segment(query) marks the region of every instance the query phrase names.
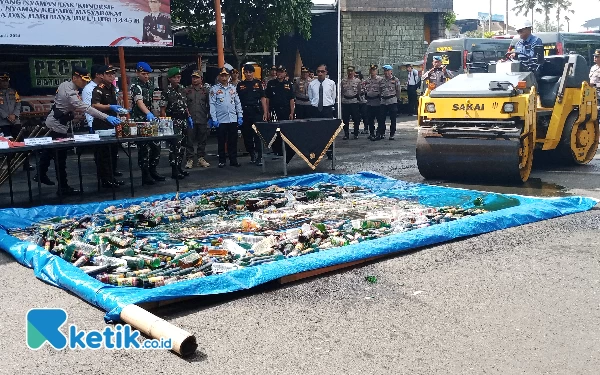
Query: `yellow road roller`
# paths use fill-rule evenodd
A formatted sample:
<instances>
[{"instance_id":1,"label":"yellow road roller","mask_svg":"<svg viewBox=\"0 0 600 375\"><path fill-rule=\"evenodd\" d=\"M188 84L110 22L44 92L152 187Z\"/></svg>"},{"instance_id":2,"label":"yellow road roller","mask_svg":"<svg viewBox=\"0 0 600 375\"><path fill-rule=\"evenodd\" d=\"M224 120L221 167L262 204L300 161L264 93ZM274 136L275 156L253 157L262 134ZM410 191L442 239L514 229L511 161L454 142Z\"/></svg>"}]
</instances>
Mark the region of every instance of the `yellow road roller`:
<instances>
[{"instance_id":1,"label":"yellow road roller","mask_svg":"<svg viewBox=\"0 0 600 375\"><path fill-rule=\"evenodd\" d=\"M576 164L586 164L592 160L598 148L599 135L596 90L589 85L587 61L580 55L574 54L543 57L543 51L535 58L520 56L512 57L507 54L507 60L490 65L488 72L460 75L437 87L429 85L419 102L419 127L416 153L418 168L422 176L427 179L517 182L525 182L529 178L532 167L534 150L540 150L540 154L552 153L554 160Z\"/></svg>"}]
</instances>

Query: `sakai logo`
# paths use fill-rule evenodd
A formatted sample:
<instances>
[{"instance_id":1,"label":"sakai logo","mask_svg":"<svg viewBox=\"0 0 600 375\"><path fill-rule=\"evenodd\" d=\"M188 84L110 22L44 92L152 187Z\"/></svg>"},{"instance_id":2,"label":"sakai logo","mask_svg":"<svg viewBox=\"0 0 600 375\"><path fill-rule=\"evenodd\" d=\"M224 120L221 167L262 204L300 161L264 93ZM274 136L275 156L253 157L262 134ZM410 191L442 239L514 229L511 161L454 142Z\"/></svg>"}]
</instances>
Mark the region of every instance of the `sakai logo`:
<instances>
[{"instance_id":1,"label":"sakai logo","mask_svg":"<svg viewBox=\"0 0 600 375\"><path fill-rule=\"evenodd\" d=\"M452 110L454 111L463 110L467 111L472 110L484 110L484 104L473 104L470 103L466 104L453 104Z\"/></svg>"},{"instance_id":2,"label":"sakai logo","mask_svg":"<svg viewBox=\"0 0 600 375\"><path fill-rule=\"evenodd\" d=\"M108 326L102 331L93 330L89 331L78 330L76 325L69 325L67 338L60 329L67 321L67 314L63 309L41 308L28 310L26 321L26 336L27 346L33 350L39 350L47 341L54 349L61 350L66 348L73 349L98 349L102 348L111 349L172 349L171 339L149 339L138 341L141 332L132 329L130 325L118 325L114 327Z\"/></svg>"},{"instance_id":3,"label":"sakai logo","mask_svg":"<svg viewBox=\"0 0 600 375\"><path fill-rule=\"evenodd\" d=\"M492 107L494 108L492 109L497 109L498 107L498 102L493 102Z\"/></svg>"}]
</instances>

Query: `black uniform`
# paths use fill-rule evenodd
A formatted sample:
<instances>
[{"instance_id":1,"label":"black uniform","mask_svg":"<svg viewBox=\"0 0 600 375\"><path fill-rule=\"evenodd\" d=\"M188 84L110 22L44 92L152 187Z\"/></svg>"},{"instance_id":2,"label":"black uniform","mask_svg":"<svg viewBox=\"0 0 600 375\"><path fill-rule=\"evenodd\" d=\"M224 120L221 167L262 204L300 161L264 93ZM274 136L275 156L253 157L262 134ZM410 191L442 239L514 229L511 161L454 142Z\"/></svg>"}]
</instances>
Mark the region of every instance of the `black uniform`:
<instances>
[{"instance_id":1,"label":"black uniform","mask_svg":"<svg viewBox=\"0 0 600 375\"><path fill-rule=\"evenodd\" d=\"M250 154L253 160L256 152L258 154L258 160L262 158L260 143L261 139L252 127L254 123L262 121L263 113L261 99L266 97L261 81L255 79L250 81L246 80L240 82L237 86L237 91L243 110L243 119L242 132L246 149Z\"/></svg>"},{"instance_id":2,"label":"black uniform","mask_svg":"<svg viewBox=\"0 0 600 375\"><path fill-rule=\"evenodd\" d=\"M155 42L154 36L158 37L162 40L172 40L171 29L171 19L169 14L161 13L157 14L150 14L143 18L143 35L142 42Z\"/></svg>"},{"instance_id":3,"label":"black uniform","mask_svg":"<svg viewBox=\"0 0 600 375\"><path fill-rule=\"evenodd\" d=\"M118 148L115 146L98 147L96 154L96 163L99 176L102 182L106 183L110 182L114 182L113 172L116 167ZM113 105L117 105L117 97L115 85L109 85L102 83L95 87L92 93L92 97L91 104ZM93 126L94 130L107 130L112 129L115 127L106 121L96 118L93 120ZM108 113L108 111L104 111L103 112Z\"/></svg>"},{"instance_id":4,"label":"black uniform","mask_svg":"<svg viewBox=\"0 0 600 375\"><path fill-rule=\"evenodd\" d=\"M277 121L289 120L290 115L291 113L290 100L294 99L293 86L288 80L279 81L278 79L274 79L267 82L266 96L269 100L269 109L272 115L274 114ZM282 151L281 139L279 135L273 144L273 151L275 154L282 155Z\"/></svg>"}]
</instances>

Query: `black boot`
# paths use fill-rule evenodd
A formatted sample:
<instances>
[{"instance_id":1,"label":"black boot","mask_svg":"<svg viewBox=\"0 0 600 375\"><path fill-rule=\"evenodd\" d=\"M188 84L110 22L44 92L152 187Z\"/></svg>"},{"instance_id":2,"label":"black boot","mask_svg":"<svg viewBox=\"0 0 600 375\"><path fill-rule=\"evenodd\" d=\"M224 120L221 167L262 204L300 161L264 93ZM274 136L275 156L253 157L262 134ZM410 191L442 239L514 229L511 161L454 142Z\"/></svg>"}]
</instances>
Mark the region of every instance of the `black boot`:
<instances>
[{"instance_id":1,"label":"black boot","mask_svg":"<svg viewBox=\"0 0 600 375\"><path fill-rule=\"evenodd\" d=\"M250 152L250 163L256 163L256 154L254 152Z\"/></svg>"},{"instance_id":2,"label":"black boot","mask_svg":"<svg viewBox=\"0 0 600 375\"><path fill-rule=\"evenodd\" d=\"M55 185L55 183L49 179L47 175L45 174L40 174L40 181L42 184L49 185ZM33 178L33 181L38 182L38 179L36 174Z\"/></svg>"},{"instance_id":3,"label":"black boot","mask_svg":"<svg viewBox=\"0 0 600 375\"><path fill-rule=\"evenodd\" d=\"M255 164L258 166L262 166L263 164L263 157L262 153L259 153L256 159Z\"/></svg>"},{"instance_id":4,"label":"black boot","mask_svg":"<svg viewBox=\"0 0 600 375\"><path fill-rule=\"evenodd\" d=\"M159 181L165 181L166 179L165 177L161 175L156 171L156 167L150 167L149 172L150 175L154 180Z\"/></svg>"},{"instance_id":5,"label":"black boot","mask_svg":"<svg viewBox=\"0 0 600 375\"><path fill-rule=\"evenodd\" d=\"M170 176L174 179L183 179L185 176L179 173L178 167L177 166L173 166L172 169L172 176Z\"/></svg>"},{"instance_id":6,"label":"black boot","mask_svg":"<svg viewBox=\"0 0 600 375\"><path fill-rule=\"evenodd\" d=\"M155 183L148 169L143 169L142 172L142 185L154 185Z\"/></svg>"},{"instance_id":7,"label":"black boot","mask_svg":"<svg viewBox=\"0 0 600 375\"><path fill-rule=\"evenodd\" d=\"M189 172L186 171L182 169L181 165L178 165L177 167L179 174L180 174L186 177L189 176Z\"/></svg>"},{"instance_id":8,"label":"black boot","mask_svg":"<svg viewBox=\"0 0 600 375\"><path fill-rule=\"evenodd\" d=\"M27 161L24 165L23 163L23 171L31 171L35 170L35 167L30 164Z\"/></svg>"},{"instance_id":9,"label":"black boot","mask_svg":"<svg viewBox=\"0 0 600 375\"><path fill-rule=\"evenodd\" d=\"M75 195L80 194L80 191L70 186L66 183L62 184L61 183L61 187L60 191L57 191L57 194L64 195Z\"/></svg>"}]
</instances>

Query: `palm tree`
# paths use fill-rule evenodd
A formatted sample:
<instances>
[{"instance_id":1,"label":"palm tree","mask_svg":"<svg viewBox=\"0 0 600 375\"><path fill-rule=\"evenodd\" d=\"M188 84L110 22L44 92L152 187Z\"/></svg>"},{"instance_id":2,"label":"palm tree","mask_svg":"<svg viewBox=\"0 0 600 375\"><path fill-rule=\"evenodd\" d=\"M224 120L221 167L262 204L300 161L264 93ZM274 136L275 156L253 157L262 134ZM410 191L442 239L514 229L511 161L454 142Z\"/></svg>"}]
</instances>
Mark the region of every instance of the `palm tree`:
<instances>
[{"instance_id":1,"label":"palm tree","mask_svg":"<svg viewBox=\"0 0 600 375\"><path fill-rule=\"evenodd\" d=\"M573 3L569 0L556 0L557 22L557 31L561 32L560 27L561 29L560 17L561 11L564 11L565 13L569 13L573 14L574 12L571 8ZM565 21L569 22L568 16L565 16Z\"/></svg>"},{"instance_id":2,"label":"palm tree","mask_svg":"<svg viewBox=\"0 0 600 375\"><path fill-rule=\"evenodd\" d=\"M539 8L536 8L536 12L545 14L544 15L544 27L546 31L548 31L550 27L550 12L556 5L557 0L539 0L538 2Z\"/></svg>"},{"instance_id":3,"label":"palm tree","mask_svg":"<svg viewBox=\"0 0 600 375\"><path fill-rule=\"evenodd\" d=\"M516 12L517 15L523 14L524 16L528 16L529 13L531 13L531 21L533 25L534 11L534 10L540 1L538 0L515 0L515 5L516 6L511 9Z\"/></svg>"},{"instance_id":4,"label":"palm tree","mask_svg":"<svg viewBox=\"0 0 600 375\"><path fill-rule=\"evenodd\" d=\"M569 21L570 23L570 18L567 16L564 17L567 24L567 32L570 32L570 26Z\"/></svg>"}]
</instances>

